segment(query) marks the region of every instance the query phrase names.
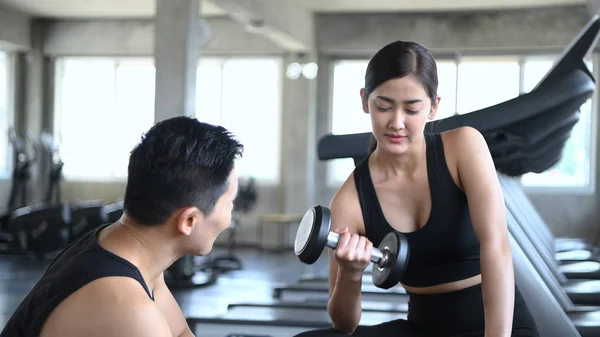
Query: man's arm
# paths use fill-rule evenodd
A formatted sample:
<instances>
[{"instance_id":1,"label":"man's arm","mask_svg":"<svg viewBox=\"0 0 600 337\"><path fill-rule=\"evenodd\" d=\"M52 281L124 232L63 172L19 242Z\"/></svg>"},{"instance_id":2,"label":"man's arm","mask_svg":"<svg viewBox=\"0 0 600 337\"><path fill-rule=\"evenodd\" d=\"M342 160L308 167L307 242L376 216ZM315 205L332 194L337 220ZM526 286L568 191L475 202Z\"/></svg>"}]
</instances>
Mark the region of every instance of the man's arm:
<instances>
[{"instance_id":1,"label":"man's arm","mask_svg":"<svg viewBox=\"0 0 600 337\"><path fill-rule=\"evenodd\" d=\"M166 319L171 329L172 335L175 337L194 337L193 333L190 329L180 308L166 284L164 280L164 274L161 274L154 289L154 296L155 302L158 306Z\"/></svg>"},{"instance_id":2,"label":"man's arm","mask_svg":"<svg viewBox=\"0 0 600 337\"><path fill-rule=\"evenodd\" d=\"M458 130L455 145L459 176L467 197L474 230L480 244L480 257L485 317L485 336L493 336L498 337L511 335L514 306L514 276L512 255L508 238L505 204L494 163L484 138L478 131L472 128L466 127Z\"/></svg>"}]
</instances>

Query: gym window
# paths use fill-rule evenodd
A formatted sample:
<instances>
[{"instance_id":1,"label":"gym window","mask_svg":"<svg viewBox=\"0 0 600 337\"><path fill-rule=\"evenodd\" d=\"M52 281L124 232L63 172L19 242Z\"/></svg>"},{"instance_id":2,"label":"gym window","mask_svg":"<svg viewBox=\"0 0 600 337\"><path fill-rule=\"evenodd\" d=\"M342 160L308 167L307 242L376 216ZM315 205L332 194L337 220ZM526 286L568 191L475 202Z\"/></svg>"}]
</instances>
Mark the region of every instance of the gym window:
<instances>
[{"instance_id":1,"label":"gym window","mask_svg":"<svg viewBox=\"0 0 600 337\"><path fill-rule=\"evenodd\" d=\"M155 70L152 58L116 58L66 57L58 60L56 81L55 132L61 143L61 153L65 161L64 172L66 179L77 180L107 180L122 179L126 177L129 154L144 132L154 124ZM280 178L281 62L278 58L253 58L203 59L199 63L197 71L197 93L196 102L197 118L212 124L221 125L232 131L245 146L244 157L236 162L238 175L251 176L262 182L277 184Z\"/></svg>"},{"instance_id":2,"label":"gym window","mask_svg":"<svg viewBox=\"0 0 600 337\"><path fill-rule=\"evenodd\" d=\"M462 57L458 59L438 59L439 94L441 100L436 119L444 118L457 113L462 114L493 105L515 97L522 93L529 92L550 69L558 55L541 55L539 56L490 56ZM592 158L594 133L593 120L593 99L581 106L581 119L573 129L570 138L565 147L563 158L557 165L540 174L529 173L521 177L521 182L528 188L568 188L578 190L591 190L593 168L595 164ZM358 89L364 86L364 74L368 60L342 60L334 64L333 79L332 122L331 132L335 134L366 132L372 131L369 116L363 113ZM329 162L328 185L339 186L353 170L354 166L352 159L340 159ZM587 62L588 67L592 70L592 62Z\"/></svg>"},{"instance_id":3,"label":"gym window","mask_svg":"<svg viewBox=\"0 0 600 337\"><path fill-rule=\"evenodd\" d=\"M129 153L145 131L152 126L154 119L154 92L155 70L151 59L128 58L124 59L80 57L59 58L57 65L55 108L55 134L61 144L61 154L65 163L63 170L66 179L77 180L108 180L126 178L127 168Z\"/></svg>"},{"instance_id":4,"label":"gym window","mask_svg":"<svg viewBox=\"0 0 600 337\"><path fill-rule=\"evenodd\" d=\"M252 177L263 183L270 184L278 184L280 180L281 122L281 101L282 61L278 58L258 58L203 59L200 63L197 75L197 104L196 115L199 120L216 125L221 125L231 131L237 139L241 141L245 147L243 157L237 161L236 166L238 175Z\"/></svg>"},{"instance_id":5,"label":"gym window","mask_svg":"<svg viewBox=\"0 0 600 337\"><path fill-rule=\"evenodd\" d=\"M10 164L11 157L11 147L8 138L8 129L11 125L13 117L11 99L11 72L12 71L10 54L0 51L0 178L7 178L12 165Z\"/></svg>"}]
</instances>

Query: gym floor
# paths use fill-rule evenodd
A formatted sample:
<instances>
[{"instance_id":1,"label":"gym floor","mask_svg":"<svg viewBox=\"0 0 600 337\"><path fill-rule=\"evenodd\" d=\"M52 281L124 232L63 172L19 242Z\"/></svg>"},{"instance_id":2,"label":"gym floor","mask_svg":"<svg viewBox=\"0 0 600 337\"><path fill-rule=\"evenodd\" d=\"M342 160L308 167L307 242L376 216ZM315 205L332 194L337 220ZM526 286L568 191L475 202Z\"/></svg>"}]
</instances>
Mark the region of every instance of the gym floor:
<instances>
[{"instance_id":1,"label":"gym floor","mask_svg":"<svg viewBox=\"0 0 600 337\"><path fill-rule=\"evenodd\" d=\"M314 264L309 266L300 262L291 249L283 253L261 252L257 250L248 248L241 248L236 250L236 254L242 262L243 269L222 274L214 285L200 288L180 290L171 289L185 316L212 316L226 310L227 304L236 302L257 301L267 301L271 299L273 286L280 283L296 282L303 274L310 274L327 275L327 259L325 254ZM50 261L38 261L29 257L10 255L0 256L1 281L0 286L0 326L4 326L16 308L42 275ZM217 248L211 253L218 257L223 250Z\"/></svg>"}]
</instances>

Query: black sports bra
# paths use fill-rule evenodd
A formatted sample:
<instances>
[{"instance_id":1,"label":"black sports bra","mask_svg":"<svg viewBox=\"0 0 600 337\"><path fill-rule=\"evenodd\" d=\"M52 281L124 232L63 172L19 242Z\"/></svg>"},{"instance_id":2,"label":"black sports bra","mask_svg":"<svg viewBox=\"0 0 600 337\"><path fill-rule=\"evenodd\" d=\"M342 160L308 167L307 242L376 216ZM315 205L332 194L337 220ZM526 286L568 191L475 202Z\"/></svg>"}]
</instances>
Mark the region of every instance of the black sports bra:
<instances>
[{"instance_id":1,"label":"black sports bra","mask_svg":"<svg viewBox=\"0 0 600 337\"><path fill-rule=\"evenodd\" d=\"M413 232L404 233L409 243L410 253L408 264L402 283L414 287L430 286L465 279L480 274L480 246L472 225L466 195L454 182L446 163L441 134L425 134L426 142L426 158L432 206L429 219L423 227ZM354 171L354 179L360 202L367 238L377 247L385 235L394 229L387 221L382 210L372 181L369 166L369 156L358 164Z\"/></svg>"}]
</instances>

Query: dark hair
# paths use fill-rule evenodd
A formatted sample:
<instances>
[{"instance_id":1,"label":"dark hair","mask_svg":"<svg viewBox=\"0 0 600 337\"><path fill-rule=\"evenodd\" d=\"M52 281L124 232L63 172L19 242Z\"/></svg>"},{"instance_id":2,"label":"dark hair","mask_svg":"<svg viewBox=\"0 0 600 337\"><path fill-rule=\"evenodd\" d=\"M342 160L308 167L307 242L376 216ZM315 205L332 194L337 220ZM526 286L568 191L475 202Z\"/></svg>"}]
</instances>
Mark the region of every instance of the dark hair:
<instances>
[{"instance_id":1,"label":"dark hair","mask_svg":"<svg viewBox=\"0 0 600 337\"><path fill-rule=\"evenodd\" d=\"M243 145L233 138L229 131L222 127L203 123L194 118L186 117L175 117L157 123L143 135L140 143L131 151L128 168L128 177L124 200L124 211L137 222L143 225L156 225L164 222L173 212L183 207L195 206L207 215L211 213L216 203L229 187L228 179L233 168L235 159L242 156Z\"/></svg>"},{"instance_id":2,"label":"dark hair","mask_svg":"<svg viewBox=\"0 0 600 337\"><path fill-rule=\"evenodd\" d=\"M365 77L365 84L364 88L368 97L378 86L391 79L400 78L411 75L420 82L427 94L433 104L437 96L438 80L436 63L433 57L427 48L422 45L415 42L405 41L394 41L381 49L372 57L367 66ZM377 146L376 139L372 137L369 149L369 153L373 152Z\"/></svg>"}]
</instances>

